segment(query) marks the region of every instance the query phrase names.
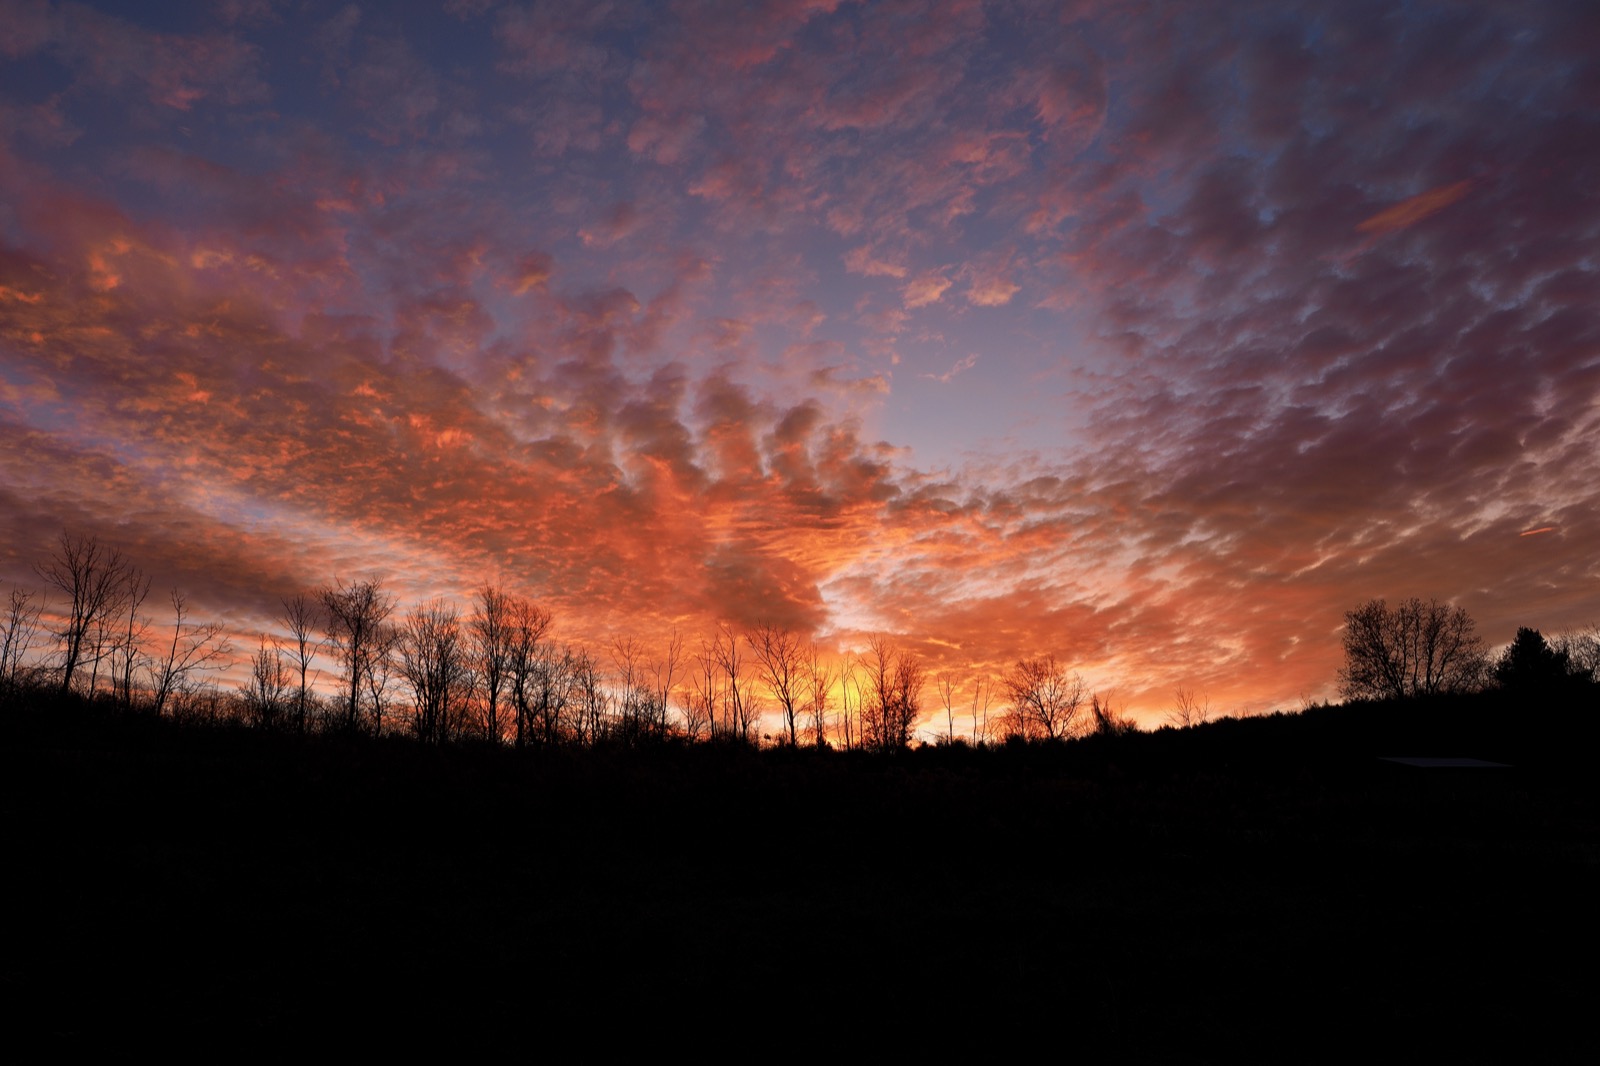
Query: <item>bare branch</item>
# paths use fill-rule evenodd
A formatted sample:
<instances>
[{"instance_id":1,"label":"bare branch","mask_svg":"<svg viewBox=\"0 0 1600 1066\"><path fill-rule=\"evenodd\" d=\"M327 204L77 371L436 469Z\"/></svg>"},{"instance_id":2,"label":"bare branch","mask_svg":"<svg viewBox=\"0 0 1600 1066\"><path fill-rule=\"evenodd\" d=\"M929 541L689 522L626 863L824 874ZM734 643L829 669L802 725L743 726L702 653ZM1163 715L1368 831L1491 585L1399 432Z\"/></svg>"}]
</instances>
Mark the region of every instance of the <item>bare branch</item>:
<instances>
[{"instance_id":1,"label":"bare branch","mask_svg":"<svg viewBox=\"0 0 1600 1066\"><path fill-rule=\"evenodd\" d=\"M1203 724L1209 720L1211 716L1209 701L1192 690L1184 687L1179 687L1175 693L1175 708L1167 714L1166 721L1176 728L1189 728Z\"/></svg>"},{"instance_id":2,"label":"bare branch","mask_svg":"<svg viewBox=\"0 0 1600 1066\"><path fill-rule=\"evenodd\" d=\"M377 578L348 584L339 581L322 589L319 596L324 612L328 643L335 649L344 671L343 726L353 731L359 727L364 696L369 698L375 732L381 731L390 655L394 644L393 630L387 621L395 606L393 597L383 591Z\"/></svg>"},{"instance_id":3,"label":"bare branch","mask_svg":"<svg viewBox=\"0 0 1600 1066\"><path fill-rule=\"evenodd\" d=\"M154 661L150 668L152 709L157 716L162 715L173 694L186 692L195 672L217 668L223 658L231 652L231 646L220 623L193 624L187 620L188 608L187 599L175 588L170 595L174 616L171 640L163 657Z\"/></svg>"},{"instance_id":4,"label":"bare branch","mask_svg":"<svg viewBox=\"0 0 1600 1066\"><path fill-rule=\"evenodd\" d=\"M1051 654L1040 658L1019 660L1001 681L1012 704L1012 715L1007 727L1010 734L1031 739L1052 740L1069 736L1087 694L1081 677L1074 672L1070 673Z\"/></svg>"},{"instance_id":5,"label":"bare branch","mask_svg":"<svg viewBox=\"0 0 1600 1066\"><path fill-rule=\"evenodd\" d=\"M759 676L777 702L782 715L789 745L795 746L799 744L797 719L804 698L802 674L805 664L799 634L771 623L763 623L745 634L746 641L756 656Z\"/></svg>"},{"instance_id":6,"label":"bare branch","mask_svg":"<svg viewBox=\"0 0 1600 1066\"><path fill-rule=\"evenodd\" d=\"M61 643L61 692L68 692L80 667L91 657L98 666L98 649L94 644L96 634L102 632L118 609L118 594L126 584L131 564L118 550L102 546L94 536L77 536L63 532L60 537L55 555L37 569L38 575L67 598L66 614L56 635Z\"/></svg>"}]
</instances>

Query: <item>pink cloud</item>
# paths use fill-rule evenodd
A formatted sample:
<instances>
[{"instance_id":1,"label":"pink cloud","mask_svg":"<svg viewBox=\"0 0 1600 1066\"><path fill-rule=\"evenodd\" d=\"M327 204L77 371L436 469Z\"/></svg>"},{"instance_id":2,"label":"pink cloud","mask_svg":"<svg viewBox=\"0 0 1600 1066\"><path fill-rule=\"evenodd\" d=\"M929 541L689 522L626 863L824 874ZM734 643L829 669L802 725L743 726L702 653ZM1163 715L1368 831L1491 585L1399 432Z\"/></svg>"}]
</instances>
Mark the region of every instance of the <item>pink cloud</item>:
<instances>
[{"instance_id":1,"label":"pink cloud","mask_svg":"<svg viewBox=\"0 0 1600 1066\"><path fill-rule=\"evenodd\" d=\"M978 354L972 353L959 360L941 375L927 374L921 375L942 384L948 384L957 376L976 365L979 359Z\"/></svg>"},{"instance_id":2,"label":"pink cloud","mask_svg":"<svg viewBox=\"0 0 1600 1066\"><path fill-rule=\"evenodd\" d=\"M871 276L884 276L900 279L905 278L907 271L905 267L878 257L874 249L869 246L860 246L845 254L844 261L847 269L853 272Z\"/></svg>"},{"instance_id":3,"label":"pink cloud","mask_svg":"<svg viewBox=\"0 0 1600 1066\"><path fill-rule=\"evenodd\" d=\"M906 284L901 291L906 309L913 309L924 307L939 301L952 284L951 279L936 271L923 274Z\"/></svg>"}]
</instances>

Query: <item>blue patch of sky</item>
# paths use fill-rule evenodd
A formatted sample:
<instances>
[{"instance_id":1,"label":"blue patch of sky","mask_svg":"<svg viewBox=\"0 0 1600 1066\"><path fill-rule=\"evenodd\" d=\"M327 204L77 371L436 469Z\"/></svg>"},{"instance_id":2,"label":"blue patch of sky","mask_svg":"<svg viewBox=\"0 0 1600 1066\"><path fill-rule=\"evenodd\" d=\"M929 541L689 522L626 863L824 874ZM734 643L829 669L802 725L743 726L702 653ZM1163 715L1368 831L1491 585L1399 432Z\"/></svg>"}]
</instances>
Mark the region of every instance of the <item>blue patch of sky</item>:
<instances>
[{"instance_id":1,"label":"blue patch of sky","mask_svg":"<svg viewBox=\"0 0 1600 1066\"><path fill-rule=\"evenodd\" d=\"M21 105L36 105L45 103L71 86L72 78L71 71L48 52L37 52L26 56L5 58L0 64L0 96Z\"/></svg>"}]
</instances>

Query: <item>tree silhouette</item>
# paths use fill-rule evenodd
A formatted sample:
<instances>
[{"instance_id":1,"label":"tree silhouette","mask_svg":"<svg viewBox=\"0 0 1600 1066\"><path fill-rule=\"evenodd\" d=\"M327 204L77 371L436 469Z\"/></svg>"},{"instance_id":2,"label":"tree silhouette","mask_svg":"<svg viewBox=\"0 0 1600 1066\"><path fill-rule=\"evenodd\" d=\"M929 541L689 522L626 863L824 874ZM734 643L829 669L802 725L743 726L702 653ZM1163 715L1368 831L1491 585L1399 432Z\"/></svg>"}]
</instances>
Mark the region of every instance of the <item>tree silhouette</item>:
<instances>
[{"instance_id":1,"label":"tree silhouette","mask_svg":"<svg viewBox=\"0 0 1600 1066\"><path fill-rule=\"evenodd\" d=\"M573 739L582 740L583 723L578 712L580 696L579 660L571 646L546 642L540 646L534 678L535 690L533 719L537 736L544 745L551 746Z\"/></svg>"},{"instance_id":2,"label":"tree silhouette","mask_svg":"<svg viewBox=\"0 0 1600 1066\"><path fill-rule=\"evenodd\" d=\"M1090 709L1090 716L1095 734L1116 736L1134 733L1139 730L1134 721L1114 708L1109 696L1103 698L1098 692L1091 696Z\"/></svg>"},{"instance_id":3,"label":"tree silhouette","mask_svg":"<svg viewBox=\"0 0 1600 1066\"><path fill-rule=\"evenodd\" d=\"M866 681L860 708L861 743L870 750L893 751L909 746L915 724L920 712L920 698L925 676L920 660L914 655L897 649L887 637L875 635L868 639L868 650L860 659Z\"/></svg>"},{"instance_id":4,"label":"tree silhouette","mask_svg":"<svg viewBox=\"0 0 1600 1066\"><path fill-rule=\"evenodd\" d=\"M1040 658L1019 660L1001 680L1013 707L1013 733L1024 737L1048 740L1067 737L1085 700L1086 692L1084 683L1078 674L1068 672L1051 654Z\"/></svg>"},{"instance_id":5,"label":"tree silhouette","mask_svg":"<svg viewBox=\"0 0 1600 1066\"><path fill-rule=\"evenodd\" d=\"M127 707L132 707L134 677L143 657L143 645L151 620L138 614L150 588L150 579L131 565L127 570L118 605L119 631L118 638L112 650L113 682L113 694Z\"/></svg>"},{"instance_id":6,"label":"tree silhouette","mask_svg":"<svg viewBox=\"0 0 1600 1066\"><path fill-rule=\"evenodd\" d=\"M615 669L617 714L614 725L617 736L628 744L637 744L660 738L665 729L665 705L659 701L643 645L633 636L613 638L610 649L610 656Z\"/></svg>"},{"instance_id":7,"label":"tree silhouette","mask_svg":"<svg viewBox=\"0 0 1600 1066\"><path fill-rule=\"evenodd\" d=\"M503 589L493 585L485 585L478 591L476 608L469 624L472 652L478 679L478 687L483 703L483 733L493 743L501 743L503 728L500 713L501 696L511 679L516 632L512 598Z\"/></svg>"},{"instance_id":8,"label":"tree silhouette","mask_svg":"<svg viewBox=\"0 0 1600 1066\"><path fill-rule=\"evenodd\" d=\"M1411 598L1391 610L1382 599L1374 599L1347 613L1344 639L1345 663L1340 672L1340 686L1346 698L1396 699L1472 690L1481 685L1487 668L1482 642L1475 634L1473 620L1462 607Z\"/></svg>"},{"instance_id":9,"label":"tree silhouette","mask_svg":"<svg viewBox=\"0 0 1600 1066\"><path fill-rule=\"evenodd\" d=\"M980 677L974 683L969 706L973 721L972 734L975 744L986 744L991 738L991 731L988 715L988 709L992 699L992 686L988 678Z\"/></svg>"},{"instance_id":10,"label":"tree silhouette","mask_svg":"<svg viewBox=\"0 0 1600 1066\"><path fill-rule=\"evenodd\" d=\"M1592 626L1585 630L1563 634L1555 642L1554 647L1567 656L1570 672L1576 677L1595 683L1600 683L1600 626Z\"/></svg>"},{"instance_id":11,"label":"tree silhouette","mask_svg":"<svg viewBox=\"0 0 1600 1066\"><path fill-rule=\"evenodd\" d=\"M1166 722L1176 728L1188 728L1204 724L1211 718L1211 710L1209 702L1204 696L1196 694L1194 690L1180 686L1175 693L1173 710L1166 715Z\"/></svg>"},{"instance_id":12,"label":"tree silhouette","mask_svg":"<svg viewBox=\"0 0 1600 1066\"><path fill-rule=\"evenodd\" d=\"M1523 693L1544 693L1566 684L1573 676L1571 658L1567 650L1551 647L1538 629L1523 627L1518 629L1514 639L1495 664L1494 679L1502 688Z\"/></svg>"},{"instance_id":13,"label":"tree silhouette","mask_svg":"<svg viewBox=\"0 0 1600 1066\"><path fill-rule=\"evenodd\" d=\"M650 671L654 681L653 696L655 703L655 711L660 719L655 723L658 734L664 736L669 731L669 713L678 675L683 665L683 644L681 634L675 629L670 632L664 655L650 663Z\"/></svg>"},{"instance_id":14,"label":"tree silhouette","mask_svg":"<svg viewBox=\"0 0 1600 1066\"><path fill-rule=\"evenodd\" d=\"M343 670L342 725L351 730L359 728L363 696L370 695L374 716L374 731L381 731L384 690L387 678L388 658L393 646L392 628L387 623L395 605L393 597L383 591L377 578L348 584L338 581L322 589L319 598L324 610L328 641L335 649Z\"/></svg>"},{"instance_id":15,"label":"tree silhouette","mask_svg":"<svg viewBox=\"0 0 1600 1066\"><path fill-rule=\"evenodd\" d=\"M746 672L738 635L725 623L720 623L709 645L702 644L702 658L712 664L707 672L714 688L711 697L714 707L722 712L720 729L714 717L711 723L713 737L722 736L748 743L754 739L755 724L759 716L756 694Z\"/></svg>"},{"instance_id":16,"label":"tree silhouette","mask_svg":"<svg viewBox=\"0 0 1600 1066\"><path fill-rule=\"evenodd\" d=\"M314 636L318 627L317 607L304 594L298 594L281 602L284 610L283 621L290 634L289 657L298 678L298 684L295 697L295 728L301 732L306 731L309 707L312 697L310 689L310 666L323 643Z\"/></svg>"},{"instance_id":17,"label":"tree silhouette","mask_svg":"<svg viewBox=\"0 0 1600 1066\"><path fill-rule=\"evenodd\" d=\"M598 744L606 738L610 722L611 698L605 687L603 674L597 659L585 649L580 648L566 656L569 661L567 668L576 713L573 718L577 743Z\"/></svg>"},{"instance_id":18,"label":"tree silhouette","mask_svg":"<svg viewBox=\"0 0 1600 1066\"><path fill-rule=\"evenodd\" d=\"M37 569L39 576L66 597L67 606L57 635L61 643L60 692L70 692L74 676L90 655L99 663L93 642L118 612L120 594L128 579L132 565L117 549L102 546L95 537L74 535L62 532L53 556Z\"/></svg>"},{"instance_id":19,"label":"tree silhouette","mask_svg":"<svg viewBox=\"0 0 1600 1066\"><path fill-rule=\"evenodd\" d=\"M698 738L702 732L714 737L716 733L716 712L719 696L717 661L710 651L710 647L702 640L701 651L695 657L690 669L688 689L683 698L684 733L692 740Z\"/></svg>"},{"instance_id":20,"label":"tree silhouette","mask_svg":"<svg viewBox=\"0 0 1600 1066\"><path fill-rule=\"evenodd\" d=\"M509 617L509 683L515 718L514 742L519 748L536 737L536 723L541 707L540 701L546 690L544 683L544 636L551 623L551 616L526 599L514 597L507 602L507 613ZM554 735L542 738L553 742Z\"/></svg>"},{"instance_id":21,"label":"tree silhouette","mask_svg":"<svg viewBox=\"0 0 1600 1066\"><path fill-rule=\"evenodd\" d=\"M788 742L792 747L799 744L798 718L805 699L804 674L806 662L799 634L770 622L760 624L745 634L746 640L756 657L759 676L778 705L782 715Z\"/></svg>"},{"instance_id":22,"label":"tree silhouette","mask_svg":"<svg viewBox=\"0 0 1600 1066\"><path fill-rule=\"evenodd\" d=\"M839 731L845 750L855 749L860 742L860 709L864 699L862 687L858 679L861 662L854 656L845 658L839 665L840 710ZM856 703L852 708L852 692Z\"/></svg>"},{"instance_id":23,"label":"tree silhouette","mask_svg":"<svg viewBox=\"0 0 1600 1066\"><path fill-rule=\"evenodd\" d=\"M250 676L240 692L244 702L245 713L253 724L260 728L275 728L293 687L293 679L277 646L269 646L263 636L257 652L250 661Z\"/></svg>"},{"instance_id":24,"label":"tree silhouette","mask_svg":"<svg viewBox=\"0 0 1600 1066\"><path fill-rule=\"evenodd\" d=\"M816 644L811 642L806 651L804 680L807 706L811 719L815 746L819 748L826 747L830 695L834 681L841 679L839 673L824 660Z\"/></svg>"},{"instance_id":25,"label":"tree silhouette","mask_svg":"<svg viewBox=\"0 0 1600 1066\"><path fill-rule=\"evenodd\" d=\"M172 696L185 692L194 672L212 667L231 652L231 643L224 634L220 623L195 624L187 620L188 611L187 600L179 591L173 589L170 598L174 613L171 638L163 655L153 660L150 671L152 709L158 717L164 712Z\"/></svg>"},{"instance_id":26,"label":"tree silhouette","mask_svg":"<svg viewBox=\"0 0 1600 1066\"><path fill-rule=\"evenodd\" d=\"M436 600L413 609L398 632L396 642L401 673L413 696L413 732L424 743L444 744L459 736L465 727L475 679L471 664L471 651L456 608L445 601Z\"/></svg>"},{"instance_id":27,"label":"tree silhouette","mask_svg":"<svg viewBox=\"0 0 1600 1066\"><path fill-rule=\"evenodd\" d=\"M33 602L33 593L15 587L11 590L5 615L0 618L0 694L14 690L22 680L24 660L33 647L39 630L43 604Z\"/></svg>"}]
</instances>

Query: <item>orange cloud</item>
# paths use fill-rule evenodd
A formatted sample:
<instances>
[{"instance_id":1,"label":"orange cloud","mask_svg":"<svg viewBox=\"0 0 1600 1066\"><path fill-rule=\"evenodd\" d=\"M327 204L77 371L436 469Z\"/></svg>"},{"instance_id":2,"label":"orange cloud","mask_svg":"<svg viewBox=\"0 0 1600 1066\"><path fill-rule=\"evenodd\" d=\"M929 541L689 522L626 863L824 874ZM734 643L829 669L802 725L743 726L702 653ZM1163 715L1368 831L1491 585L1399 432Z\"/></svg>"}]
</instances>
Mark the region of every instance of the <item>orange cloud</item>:
<instances>
[{"instance_id":1,"label":"orange cloud","mask_svg":"<svg viewBox=\"0 0 1600 1066\"><path fill-rule=\"evenodd\" d=\"M1594 371L1593 202L1579 187L1597 149L1561 61L1518 68L1551 106L1531 111L1491 87L1543 45L1508 8L1484 11L1499 49L1412 32L1369 36L1361 55L1319 72L1289 22L1268 33L1196 17L1137 20L1109 5L1075 4L1072 30L1026 5L785 2L753 5L505 6L459 27L488 53L440 64L423 23L279 11L290 32L165 21L159 33L79 5L34 5L0 47L67 78L46 105L19 83L0 86L0 343L0 530L9 540L0 575L25 581L32 548L63 525L123 531L146 563L260 631L282 595L340 576L383 572L405 601L464 594L489 575L553 610L561 639L600 642L771 615L843 648L880 629L972 684L1021 656L1053 652L1157 722L1176 685L1209 691L1214 705L1259 709L1332 694L1341 613L1367 596L1464 595L1490 640L1508 637L1529 602L1570 621L1592 612ZM1375 174L1453 173L1463 158L1507 163L1379 210L1360 191ZM1472 194L1474 212L1441 218L1403 263L1352 252L1330 272L1325 249L1367 248ZM1436 80L1382 72L1453 70L1460 102L1419 137L1413 105L1435 106ZM1386 106L1349 109L1349 90L1377 85ZM1532 552L1506 552L1508 537L1556 532ZM317 91L262 81L296 69ZM1498 516L1534 513L1552 524L1529 530ZM944 453L914 456L897 434Z\"/></svg>"},{"instance_id":2,"label":"orange cloud","mask_svg":"<svg viewBox=\"0 0 1600 1066\"><path fill-rule=\"evenodd\" d=\"M1436 188L1409 198L1366 219L1356 226L1358 232L1379 235L1407 228L1419 222L1462 199L1469 192L1472 183L1469 179Z\"/></svg>"}]
</instances>

